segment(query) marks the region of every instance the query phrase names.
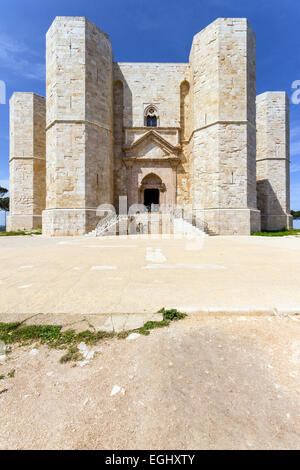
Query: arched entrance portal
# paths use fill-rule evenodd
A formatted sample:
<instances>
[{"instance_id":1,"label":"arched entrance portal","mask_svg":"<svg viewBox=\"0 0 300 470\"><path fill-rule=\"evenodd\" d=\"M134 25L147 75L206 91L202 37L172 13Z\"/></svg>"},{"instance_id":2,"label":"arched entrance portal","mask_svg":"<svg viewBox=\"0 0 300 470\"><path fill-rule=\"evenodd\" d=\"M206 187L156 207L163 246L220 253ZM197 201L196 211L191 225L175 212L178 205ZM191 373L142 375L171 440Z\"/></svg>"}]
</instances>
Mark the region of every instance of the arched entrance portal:
<instances>
[{"instance_id":1,"label":"arched entrance portal","mask_svg":"<svg viewBox=\"0 0 300 470\"><path fill-rule=\"evenodd\" d=\"M150 211L152 205L159 206L160 202L160 193L164 191L165 189L164 185L160 177L153 173L151 173L146 176L142 180L140 188L141 196L141 201Z\"/></svg>"},{"instance_id":2,"label":"arched entrance portal","mask_svg":"<svg viewBox=\"0 0 300 470\"><path fill-rule=\"evenodd\" d=\"M144 192L144 204L147 208L151 207L152 204L158 205L159 203L159 189L155 188L151 189L145 189Z\"/></svg>"}]
</instances>

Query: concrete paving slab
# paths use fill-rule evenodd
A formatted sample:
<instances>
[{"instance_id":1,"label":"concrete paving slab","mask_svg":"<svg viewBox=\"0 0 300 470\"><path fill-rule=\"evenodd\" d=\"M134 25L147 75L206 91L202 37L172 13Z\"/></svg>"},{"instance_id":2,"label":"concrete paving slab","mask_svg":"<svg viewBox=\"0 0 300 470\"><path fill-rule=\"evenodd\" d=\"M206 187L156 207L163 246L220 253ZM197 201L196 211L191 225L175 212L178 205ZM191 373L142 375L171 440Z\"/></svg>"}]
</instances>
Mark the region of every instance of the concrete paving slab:
<instances>
[{"instance_id":1,"label":"concrete paving slab","mask_svg":"<svg viewBox=\"0 0 300 470\"><path fill-rule=\"evenodd\" d=\"M191 313L203 313L210 314L247 312L247 314L300 313L300 238L292 237L277 238L257 237L206 237L198 250L189 250L190 243L183 239L155 239L143 236L90 238L85 237L57 238L19 236L15 237L2 237L0 241L0 319L20 320L35 314L43 314L44 320L65 318L65 322L78 321L83 317L104 315L106 319L111 314L153 314L161 308L176 308ZM160 253L158 262L146 260L150 247L154 253ZM99 316L99 328L105 327L105 321ZM125 320L114 317L119 327ZM106 269L92 269L96 266Z\"/></svg>"}]
</instances>

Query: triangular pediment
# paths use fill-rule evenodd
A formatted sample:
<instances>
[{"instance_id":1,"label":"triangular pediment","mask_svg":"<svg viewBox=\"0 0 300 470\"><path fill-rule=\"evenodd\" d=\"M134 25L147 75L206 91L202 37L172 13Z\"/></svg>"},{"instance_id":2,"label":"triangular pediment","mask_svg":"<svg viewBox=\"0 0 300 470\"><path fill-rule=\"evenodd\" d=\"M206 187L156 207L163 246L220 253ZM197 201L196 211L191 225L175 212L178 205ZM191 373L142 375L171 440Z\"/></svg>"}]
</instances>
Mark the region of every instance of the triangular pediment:
<instances>
[{"instance_id":1,"label":"triangular pediment","mask_svg":"<svg viewBox=\"0 0 300 470\"><path fill-rule=\"evenodd\" d=\"M124 146L123 148L127 156L133 156L141 158L158 159L164 158L168 158L171 156L177 155L179 148L178 146L174 146L168 142L168 141L155 131L151 130L142 136L130 145L128 146Z\"/></svg>"}]
</instances>

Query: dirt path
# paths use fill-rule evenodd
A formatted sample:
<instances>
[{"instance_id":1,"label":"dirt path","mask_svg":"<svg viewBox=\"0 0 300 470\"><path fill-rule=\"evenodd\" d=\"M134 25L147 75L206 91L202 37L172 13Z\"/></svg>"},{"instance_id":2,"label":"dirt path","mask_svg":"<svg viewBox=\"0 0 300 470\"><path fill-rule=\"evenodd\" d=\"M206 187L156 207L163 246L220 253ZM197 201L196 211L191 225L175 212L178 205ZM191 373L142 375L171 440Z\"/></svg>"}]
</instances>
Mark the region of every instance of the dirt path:
<instances>
[{"instance_id":1,"label":"dirt path","mask_svg":"<svg viewBox=\"0 0 300 470\"><path fill-rule=\"evenodd\" d=\"M110 340L92 349L99 351L89 363L83 367L58 363L63 352L37 346L38 353L34 356L29 349L14 347L6 363L0 366L0 374L4 375L15 368L15 377L0 380L0 390L7 390L0 394L0 449L188 449L291 449L300 447L300 321L270 317L251 318L241 317L204 318L198 319L189 317L166 328L153 331L151 335L133 340ZM116 384L121 390L111 397L111 391Z\"/></svg>"}]
</instances>

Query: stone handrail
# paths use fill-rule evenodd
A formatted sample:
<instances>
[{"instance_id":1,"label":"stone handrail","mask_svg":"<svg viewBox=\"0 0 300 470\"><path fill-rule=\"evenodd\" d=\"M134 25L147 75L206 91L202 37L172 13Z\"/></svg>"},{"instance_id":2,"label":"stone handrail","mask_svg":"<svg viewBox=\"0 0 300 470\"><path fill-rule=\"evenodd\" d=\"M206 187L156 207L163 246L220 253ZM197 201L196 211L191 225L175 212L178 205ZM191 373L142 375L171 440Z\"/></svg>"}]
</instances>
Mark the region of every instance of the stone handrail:
<instances>
[{"instance_id":1,"label":"stone handrail","mask_svg":"<svg viewBox=\"0 0 300 470\"><path fill-rule=\"evenodd\" d=\"M109 216L102 220L97 224L96 231L96 236L99 236L107 230L115 225L119 223L120 219L121 220L129 219L127 215L121 215L111 214L113 215Z\"/></svg>"}]
</instances>

